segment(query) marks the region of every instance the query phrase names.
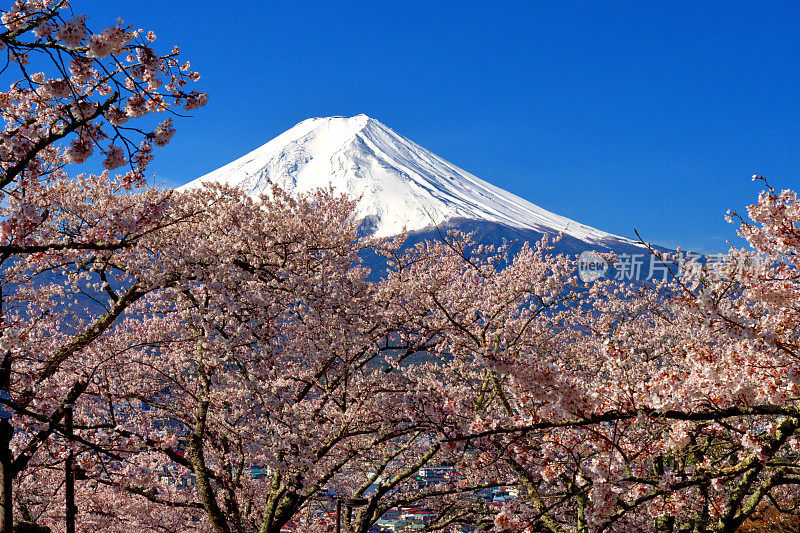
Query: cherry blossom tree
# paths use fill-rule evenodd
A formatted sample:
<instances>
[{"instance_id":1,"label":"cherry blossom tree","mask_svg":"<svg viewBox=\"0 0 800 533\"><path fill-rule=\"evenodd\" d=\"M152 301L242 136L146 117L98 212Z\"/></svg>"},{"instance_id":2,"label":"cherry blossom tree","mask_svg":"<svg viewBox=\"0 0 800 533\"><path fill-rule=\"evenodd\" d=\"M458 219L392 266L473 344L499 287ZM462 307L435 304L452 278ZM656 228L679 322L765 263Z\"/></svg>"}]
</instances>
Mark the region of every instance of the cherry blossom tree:
<instances>
[{"instance_id":1,"label":"cherry blossom tree","mask_svg":"<svg viewBox=\"0 0 800 533\"><path fill-rule=\"evenodd\" d=\"M23 518L33 519L25 502L25 489L33 478L47 478L45 468L53 468L64 456L56 457L52 448L67 408L93 387L102 352L113 348L113 326L147 292L171 283L172 275L147 268L152 251L138 246L142 239L188 214L171 215L172 192L144 188L144 173L153 156L154 147L167 145L174 132L171 119L153 122L149 115L193 109L206 103L206 95L185 89L187 84L200 78L186 63L179 65L177 48L161 56L151 47L156 35L127 27L121 21L93 34L84 16L76 16L65 0L15 1L1 16L0 50L7 58L1 72L8 89L0 94L0 110L6 126L0 134L0 193L1 331L0 387L8 397L2 401L15 412L13 443L5 430L0 452L4 480L14 478L22 492L15 502ZM94 162L93 154L106 170L100 174L69 176L70 165ZM2 531L10 531L12 508L11 495L4 491L0 507L3 511ZM27 494L38 499L45 491Z\"/></svg>"},{"instance_id":2,"label":"cherry blossom tree","mask_svg":"<svg viewBox=\"0 0 800 533\"><path fill-rule=\"evenodd\" d=\"M430 350L437 360L430 370L436 377L435 396L418 407L419 416L426 418L437 431L437 437L444 446L470 445L475 453L463 456L458 468L469 478L480 478L486 471L503 462L505 475L521 480L521 469L511 442L506 442L505 435L515 436L533 413L545 420L553 420L562 413L585 408L584 384L593 378L595 369L579 357L579 342L586 334L581 328L580 315L600 286L588 293L576 274L576 260L552 254L552 244L546 239L532 246L525 245L515 257L508 257L506 247L497 249L475 244L469 235L450 233L438 242L424 243L396 259L398 265L390 279L392 309L415 323L410 334L435 338L435 344Z\"/></svg>"},{"instance_id":3,"label":"cherry blossom tree","mask_svg":"<svg viewBox=\"0 0 800 533\"><path fill-rule=\"evenodd\" d=\"M103 379L87 397L80 415L87 424L75 433L108 453L81 448L81 464L89 477L82 490L90 491L101 485L122 500L135 496L153 505L187 510L182 519L191 524L200 508L211 532L279 531L312 507L341 498L367 497L368 504L355 513L347 512L343 518L349 531L365 531L389 509L498 485L495 477L417 492L414 479L422 466L455 459L432 435L431 422L419 416L419 408L430 402L439 382L404 361L428 348L425 338L402 331L413 326L390 312L381 284L368 281L359 253L367 249L392 249L396 244L358 237L353 202L325 190L296 200L277 189L255 201L236 189L210 185L175 197L192 216L147 238L144 245L160 251L146 267L161 272L182 272L181 277L143 297L132 309L137 315L119 324L113 340L120 343L103 355ZM90 520L103 521L97 513Z\"/></svg>"}]
</instances>

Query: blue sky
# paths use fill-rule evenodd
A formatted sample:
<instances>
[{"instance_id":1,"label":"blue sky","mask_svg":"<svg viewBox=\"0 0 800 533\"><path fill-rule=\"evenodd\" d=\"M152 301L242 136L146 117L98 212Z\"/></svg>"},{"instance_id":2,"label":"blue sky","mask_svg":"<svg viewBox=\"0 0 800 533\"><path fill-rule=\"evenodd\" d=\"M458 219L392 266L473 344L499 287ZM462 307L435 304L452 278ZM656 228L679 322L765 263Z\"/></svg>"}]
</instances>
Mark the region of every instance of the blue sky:
<instances>
[{"instance_id":1,"label":"blue sky","mask_svg":"<svg viewBox=\"0 0 800 533\"><path fill-rule=\"evenodd\" d=\"M204 78L198 85L212 94L211 103L192 118L177 121L178 133L170 146L159 154L153 168L162 182L176 186L225 164L310 116L367 114L468 171L552 211L618 235L633 236L633 227L655 243L713 252L727 249L726 239L735 240L735 228L722 220L726 209L744 210L761 189L749 179L753 173L765 174L776 188L800 189L800 2L485 2L303 1L283 2L125 1L73 0L75 12L86 13L93 28L121 16L132 25L155 31L164 50L176 43Z\"/></svg>"}]
</instances>

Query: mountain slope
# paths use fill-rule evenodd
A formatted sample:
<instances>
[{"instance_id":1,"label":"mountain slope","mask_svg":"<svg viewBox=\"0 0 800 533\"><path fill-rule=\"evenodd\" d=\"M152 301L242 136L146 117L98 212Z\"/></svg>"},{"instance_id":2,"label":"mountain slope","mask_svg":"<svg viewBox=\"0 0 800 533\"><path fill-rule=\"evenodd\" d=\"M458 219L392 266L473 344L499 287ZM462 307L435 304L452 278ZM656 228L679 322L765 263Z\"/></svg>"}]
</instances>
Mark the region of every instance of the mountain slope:
<instances>
[{"instance_id":1,"label":"mountain slope","mask_svg":"<svg viewBox=\"0 0 800 533\"><path fill-rule=\"evenodd\" d=\"M358 214L365 219L364 230L379 236L392 236L406 230L413 233L424 233L435 226L465 225L469 220L522 230L523 234L561 233L592 248L610 249L635 246L634 241L598 230L548 211L472 175L395 132L378 121L362 115L352 117L312 118L304 121L248 154L183 186L192 187L211 181L239 186L251 194L267 193L273 181L289 192L301 193L332 184L336 191L359 197Z\"/></svg>"}]
</instances>

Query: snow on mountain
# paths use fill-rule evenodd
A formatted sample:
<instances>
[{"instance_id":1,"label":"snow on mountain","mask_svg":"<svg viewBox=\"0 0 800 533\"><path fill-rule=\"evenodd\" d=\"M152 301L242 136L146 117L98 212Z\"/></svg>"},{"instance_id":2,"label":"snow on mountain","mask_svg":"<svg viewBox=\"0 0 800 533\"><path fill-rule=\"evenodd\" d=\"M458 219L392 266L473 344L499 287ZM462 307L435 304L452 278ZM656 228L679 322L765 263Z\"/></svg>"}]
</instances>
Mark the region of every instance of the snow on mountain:
<instances>
[{"instance_id":1,"label":"snow on mountain","mask_svg":"<svg viewBox=\"0 0 800 533\"><path fill-rule=\"evenodd\" d=\"M183 186L185 188L197 186L203 182L219 182L241 187L252 195L269 192L271 181L290 192L301 193L332 184L335 190L360 199L357 208L371 232L378 236L393 236L405 230L414 232L455 221L474 220L544 233L563 233L586 243L604 245L622 244L633 245L634 241L604 232L550 212L526 200L499 188L461 169L397 133L378 121L363 114L351 117L309 118L248 154Z\"/></svg>"}]
</instances>

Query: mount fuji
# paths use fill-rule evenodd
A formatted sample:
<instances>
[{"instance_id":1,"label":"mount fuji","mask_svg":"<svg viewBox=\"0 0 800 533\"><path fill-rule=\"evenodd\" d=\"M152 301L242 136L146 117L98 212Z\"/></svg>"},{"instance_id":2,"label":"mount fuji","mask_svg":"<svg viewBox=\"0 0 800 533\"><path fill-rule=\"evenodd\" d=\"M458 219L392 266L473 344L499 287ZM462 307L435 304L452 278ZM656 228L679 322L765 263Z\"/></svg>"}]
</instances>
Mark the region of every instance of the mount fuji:
<instances>
[{"instance_id":1,"label":"mount fuji","mask_svg":"<svg viewBox=\"0 0 800 533\"><path fill-rule=\"evenodd\" d=\"M219 182L237 186L254 196L268 191L274 182L286 191L297 194L330 185L337 191L359 199L356 214L364 219L360 231L381 237L392 236L407 230L411 243L433 236L437 228L453 228L476 232L476 238L484 242L514 241L519 242L539 240L543 234L563 235L556 250L575 254L588 249L621 253L647 253L635 241L596 229L548 211L522 198L499 188L463 170L394 131L380 122L363 114L351 117L310 118L298 124L255 150L224 166L181 187L195 187L204 182Z\"/></svg>"}]
</instances>

